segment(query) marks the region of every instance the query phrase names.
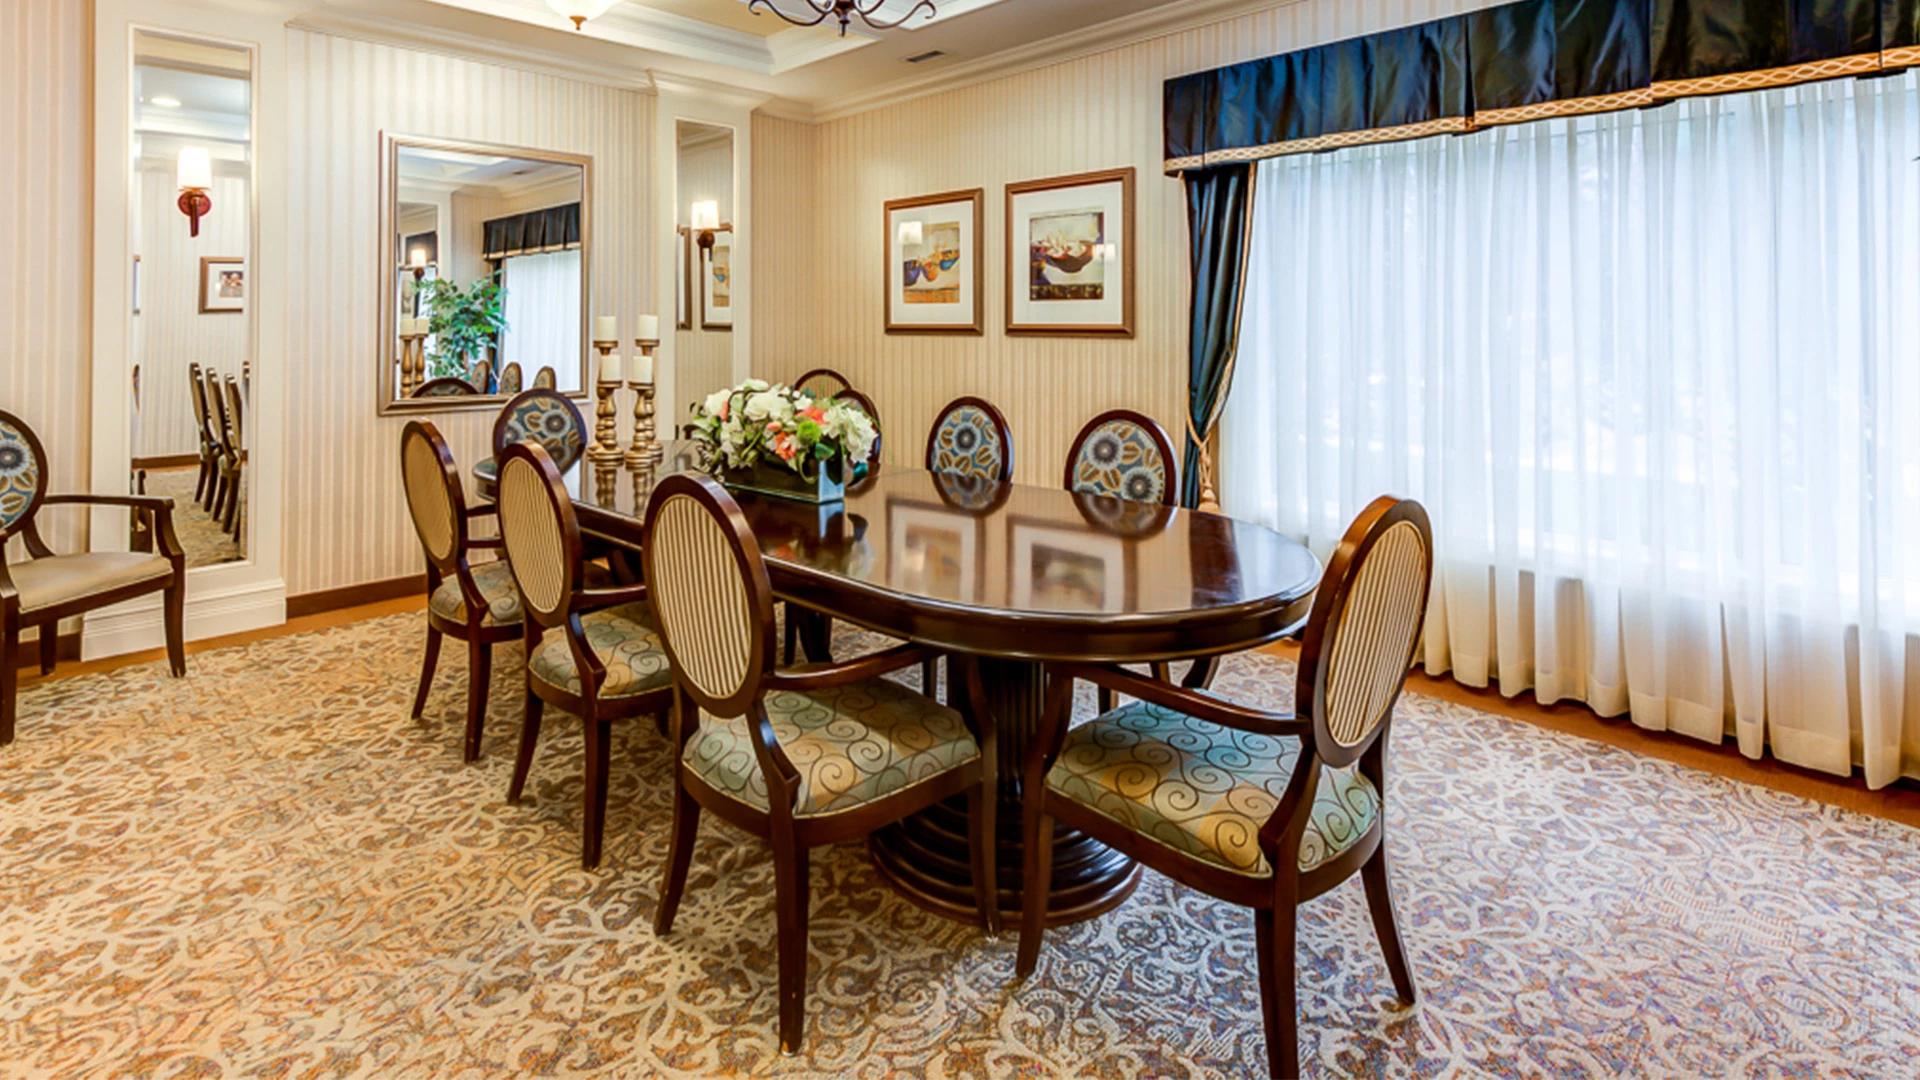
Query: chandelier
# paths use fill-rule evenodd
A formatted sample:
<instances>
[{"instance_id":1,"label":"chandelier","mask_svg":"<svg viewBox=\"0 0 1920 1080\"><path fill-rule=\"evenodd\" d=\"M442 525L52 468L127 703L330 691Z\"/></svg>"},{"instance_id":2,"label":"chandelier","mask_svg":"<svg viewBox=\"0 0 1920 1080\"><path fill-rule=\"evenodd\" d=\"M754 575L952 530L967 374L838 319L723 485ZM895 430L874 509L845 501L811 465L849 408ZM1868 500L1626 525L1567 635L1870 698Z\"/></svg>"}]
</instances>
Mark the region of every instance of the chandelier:
<instances>
[{"instance_id":1,"label":"chandelier","mask_svg":"<svg viewBox=\"0 0 1920 1080\"><path fill-rule=\"evenodd\" d=\"M613 0L548 0L548 4L559 14L571 20L577 30L583 29L585 21L601 16L612 6Z\"/></svg>"},{"instance_id":2,"label":"chandelier","mask_svg":"<svg viewBox=\"0 0 1920 1080\"><path fill-rule=\"evenodd\" d=\"M798 26L816 26L830 17L837 18L841 36L845 36L852 16L856 15L872 29L885 30L899 27L924 8L930 19L936 14L933 0L920 0L905 15L891 23L876 21L874 17L887 0L872 0L863 7L859 0L802 0L814 15L812 19L795 18L783 11L770 0L750 0L749 9L757 14L763 5L784 20Z\"/></svg>"}]
</instances>

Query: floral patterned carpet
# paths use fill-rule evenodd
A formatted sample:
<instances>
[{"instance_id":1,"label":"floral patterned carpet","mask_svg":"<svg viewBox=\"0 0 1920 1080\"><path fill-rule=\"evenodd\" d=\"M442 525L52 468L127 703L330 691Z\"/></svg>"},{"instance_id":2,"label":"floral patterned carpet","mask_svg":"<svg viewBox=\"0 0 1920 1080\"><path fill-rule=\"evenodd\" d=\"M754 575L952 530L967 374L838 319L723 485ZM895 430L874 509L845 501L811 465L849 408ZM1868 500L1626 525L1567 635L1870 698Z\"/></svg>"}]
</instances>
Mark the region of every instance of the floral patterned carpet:
<instances>
[{"instance_id":1,"label":"floral patterned carpet","mask_svg":"<svg viewBox=\"0 0 1920 1080\"><path fill-rule=\"evenodd\" d=\"M242 539L246 534L244 516L247 508L246 485L242 484L241 504L237 515L242 519L238 537L228 533L194 498L194 487L197 474L193 467L148 471L144 492L151 495L172 497L174 501L173 519L176 536L185 552L189 568L239 561L245 558Z\"/></svg>"},{"instance_id":2,"label":"floral patterned carpet","mask_svg":"<svg viewBox=\"0 0 1920 1080\"><path fill-rule=\"evenodd\" d=\"M483 764L459 763L464 654L449 647L423 724L406 717L422 636L420 615L401 615L194 656L189 678L170 680L159 663L40 684L23 692L19 741L0 752L0 1075L41 1077L970 1076L1202 1077L1256 1075L1264 1062L1249 918L1155 875L1108 917L1050 933L1034 979L1013 983L1014 933L997 940L911 907L882 884L857 843L815 854L807 1048L791 1059L776 1052L772 865L758 842L707 818L675 935L650 932L668 827L665 744L644 721L618 734L604 869L578 868L579 730L551 711L527 806L503 803L517 725L517 649L502 650ZM1303 1065L1310 1076L1787 1077L1920 1076L1920 833L1417 696L1397 716L1389 825L1404 935L1424 998L1410 1011L1396 1007L1356 881L1306 907L1299 953ZM1235 659L1219 685L1231 695L1282 704L1291 691L1286 663L1259 654Z\"/></svg>"}]
</instances>

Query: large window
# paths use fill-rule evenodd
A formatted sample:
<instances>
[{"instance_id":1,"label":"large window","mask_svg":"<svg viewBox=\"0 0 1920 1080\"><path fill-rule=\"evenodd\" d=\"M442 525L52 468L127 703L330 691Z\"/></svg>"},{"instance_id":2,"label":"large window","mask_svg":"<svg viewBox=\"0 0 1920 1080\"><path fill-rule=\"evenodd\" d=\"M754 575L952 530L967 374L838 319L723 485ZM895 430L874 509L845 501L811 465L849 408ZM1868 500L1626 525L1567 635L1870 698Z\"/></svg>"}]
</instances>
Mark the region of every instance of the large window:
<instances>
[{"instance_id":1,"label":"large window","mask_svg":"<svg viewBox=\"0 0 1920 1080\"><path fill-rule=\"evenodd\" d=\"M1843 81L1262 162L1255 192L1255 240L1237 369L1223 422L1223 505L1326 549L1368 499L1386 490L1419 497L1434 516L1440 565L1424 660L1470 683L1586 701L1602 712L1717 740L1730 726L1744 750L1841 773L1860 760L1877 786L1920 756L1920 430L1920 93L1909 76Z\"/></svg>"},{"instance_id":2,"label":"large window","mask_svg":"<svg viewBox=\"0 0 1920 1080\"><path fill-rule=\"evenodd\" d=\"M509 256L502 261L501 278L505 295L503 312L508 328L502 335L501 363L519 362L527 386L540 367L554 367L560 392L579 391L581 345L580 304L581 275L580 250L576 247L568 250Z\"/></svg>"}]
</instances>

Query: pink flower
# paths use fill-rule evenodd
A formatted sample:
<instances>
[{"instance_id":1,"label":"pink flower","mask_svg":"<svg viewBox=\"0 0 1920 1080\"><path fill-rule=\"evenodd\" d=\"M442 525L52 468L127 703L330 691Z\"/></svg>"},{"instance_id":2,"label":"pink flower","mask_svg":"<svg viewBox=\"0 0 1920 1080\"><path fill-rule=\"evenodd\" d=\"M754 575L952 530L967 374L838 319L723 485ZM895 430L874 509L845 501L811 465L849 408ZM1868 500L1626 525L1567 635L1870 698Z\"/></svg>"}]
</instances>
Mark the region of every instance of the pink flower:
<instances>
[{"instance_id":1,"label":"pink flower","mask_svg":"<svg viewBox=\"0 0 1920 1080\"><path fill-rule=\"evenodd\" d=\"M801 415L816 422L820 422L824 420L825 413L819 406L815 405L802 411Z\"/></svg>"},{"instance_id":2,"label":"pink flower","mask_svg":"<svg viewBox=\"0 0 1920 1080\"><path fill-rule=\"evenodd\" d=\"M790 461L794 456L796 451L793 445L793 437L789 434L781 434L774 441L774 450L784 459Z\"/></svg>"},{"instance_id":3,"label":"pink flower","mask_svg":"<svg viewBox=\"0 0 1920 1080\"><path fill-rule=\"evenodd\" d=\"M728 418L728 414L730 401L723 402L717 414L718 418L724 421Z\"/></svg>"},{"instance_id":4,"label":"pink flower","mask_svg":"<svg viewBox=\"0 0 1920 1080\"><path fill-rule=\"evenodd\" d=\"M775 433L780 431L781 427L780 421L776 420L771 420L765 425L765 430L769 433Z\"/></svg>"}]
</instances>

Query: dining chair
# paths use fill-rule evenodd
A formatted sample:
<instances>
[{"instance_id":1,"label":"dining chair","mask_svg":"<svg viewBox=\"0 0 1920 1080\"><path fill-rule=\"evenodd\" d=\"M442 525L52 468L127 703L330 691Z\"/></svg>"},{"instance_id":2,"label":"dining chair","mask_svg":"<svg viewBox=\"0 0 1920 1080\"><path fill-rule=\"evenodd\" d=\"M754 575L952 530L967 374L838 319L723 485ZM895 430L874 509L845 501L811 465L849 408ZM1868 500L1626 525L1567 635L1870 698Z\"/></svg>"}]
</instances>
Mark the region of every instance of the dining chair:
<instances>
[{"instance_id":1,"label":"dining chair","mask_svg":"<svg viewBox=\"0 0 1920 1080\"><path fill-rule=\"evenodd\" d=\"M511 395L520 393L523 388L522 383L523 378L521 365L517 361L506 364L501 371L498 388L498 394Z\"/></svg>"},{"instance_id":2,"label":"dining chair","mask_svg":"<svg viewBox=\"0 0 1920 1080\"><path fill-rule=\"evenodd\" d=\"M978 397L964 396L948 403L939 413L929 433L925 457L926 469L931 472L961 476L1003 485L1012 480L1014 459L1011 432L1003 416L994 405ZM923 685L929 694L936 692L936 660L929 660L923 667Z\"/></svg>"},{"instance_id":3,"label":"dining chair","mask_svg":"<svg viewBox=\"0 0 1920 1080\"><path fill-rule=\"evenodd\" d=\"M1036 967L1047 908L1055 820L1210 896L1254 909L1257 962L1270 1072L1276 1077L1298 1074L1295 961L1297 907L1359 873L1394 988L1409 1005L1417 994L1393 912L1385 839L1388 735L1394 706L1405 682L1425 613L1432 573L1431 529L1419 503L1381 496L1356 517L1331 557L1313 604L1296 673L1295 699L1306 715L1263 710L1110 666L1051 664L1045 711L1024 770L1025 894L1016 972L1023 979ZM1085 724L1069 728L1075 684L1083 679L1136 699Z\"/></svg>"},{"instance_id":4,"label":"dining chair","mask_svg":"<svg viewBox=\"0 0 1920 1080\"><path fill-rule=\"evenodd\" d=\"M218 456L212 501L208 509L210 516L217 522L224 522L228 500L233 496L232 483L234 468L232 460L233 444L228 417L228 407L224 386L218 373L210 367L203 370L204 391L210 402L214 436L217 444Z\"/></svg>"},{"instance_id":5,"label":"dining chair","mask_svg":"<svg viewBox=\"0 0 1920 1080\"><path fill-rule=\"evenodd\" d=\"M582 863L589 870L601 864L613 722L651 714L662 731L674 700L673 679L643 583L609 589L592 587L571 500L555 462L539 442L520 441L500 452L497 492L502 539L526 619L527 689L522 733L507 801L519 801L535 754L545 703L582 717L585 728L585 776Z\"/></svg>"},{"instance_id":6,"label":"dining chair","mask_svg":"<svg viewBox=\"0 0 1920 1080\"><path fill-rule=\"evenodd\" d=\"M522 609L509 567L500 559L475 564L470 558L475 551L500 550L500 540L471 536L470 522L496 513L494 504L468 507L457 465L448 444L431 421L417 420L407 423L402 436L403 478L409 509L426 558L428 591L427 636L421 673L411 715L416 721L423 715L444 635L468 644L469 676L463 759L469 763L480 759L490 686L493 646L521 637Z\"/></svg>"},{"instance_id":7,"label":"dining chair","mask_svg":"<svg viewBox=\"0 0 1920 1080\"><path fill-rule=\"evenodd\" d=\"M846 388L833 395L834 399L848 402L863 411L874 424L876 435L865 463L865 470L858 479L847 484L845 490L847 495L858 495L870 488L877 478L882 448L879 426L880 422L877 409L866 395L855 389ZM790 602L786 606L786 617L784 621L783 662L790 665L795 661L801 621L813 618L819 622L819 640L831 640L832 624L830 616L802 608Z\"/></svg>"},{"instance_id":8,"label":"dining chair","mask_svg":"<svg viewBox=\"0 0 1920 1080\"><path fill-rule=\"evenodd\" d=\"M462 378L448 376L429 379L416 388L411 396L415 398L476 395L480 393L473 384Z\"/></svg>"},{"instance_id":9,"label":"dining chair","mask_svg":"<svg viewBox=\"0 0 1920 1080\"><path fill-rule=\"evenodd\" d=\"M557 379L554 369L550 366L542 366L536 373L532 384L533 388L550 389L557 389Z\"/></svg>"},{"instance_id":10,"label":"dining chair","mask_svg":"<svg viewBox=\"0 0 1920 1080\"><path fill-rule=\"evenodd\" d=\"M492 444L496 459L510 444L529 439L539 442L548 452L558 470L563 474L577 463L586 446L586 428L582 417L573 401L565 395L551 389L535 388L518 393L503 406L493 427Z\"/></svg>"},{"instance_id":11,"label":"dining chair","mask_svg":"<svg viewBox=\"0 0 1920 1080\"><path fill-rule=\"evenodd\" d=\"M189 364L189 388L198 441L198 469L193 501L204 506L210 505L213 486L217 478L219 454L218 442L213 436L206 390L201 367L196 361Z\"/></svg>"},{"instance_id":12,"label":"dining chair","mask_svg":"<svg viewBox=\"0 0 1920 1080\"><path fill-rule=\"evenodd\" d=\"M1178 465L1171 442L1162 427L1146 415L1126 409L1114 409L1090 419L1075 438L1067 455L1063 485L1071 491L1141 502L1154 502L1177 506L1179 492Z\"/></svg>"},{"instance_id":13,"label":"dining chair","mask_svg":"<svg viewBox=\"0 0 1920 1080\"><path fill-rule=\"evenodd\" d=\"M480 394L490 395L497 392L495 375L491 361L483 359L475 362L469 370L468 380Z\"/></svg>"},{"instance_id":14,"label":"dining chair","mask_svg":"<svg viewBox=\"0 0 1920 1080\"><path fill-rule=\"evenodd\" d=\"M794 390L810 392L815 398L830 398L838 396L840 392L851 388L851 383L845 376L830 368L816 368L803 373L792 385Z\"/></svg>"},{"instance_id":15,"label":"dining chair","mask_svg":"<svg viewBox=\"0 0 1920 1080\"><path fill-rule=\"evenodd\" d=\"M678 755L672 838L654 930L669 934L683 891L702 809L768 841L773 849L778 937L779 1037L785 1052L799 1051L804 1028L810 848L857 838L964 791L968 807L974 890L982 927L997 933L994 819L997 747L991 713L980 705L980 679L969 663L973 729L962 714L883 676L930 655L924 646L905 645L840 664L776 670L772 587L756 541L736 501L705 475L681 473L663 478L650 497L642 537L642 560L678 694L672 736Z\"/></svg>"},{"instance_id":16,"label":"dining chair","mask_svg":"<svg viewBox=\"0 0 1920 1080\"><path fill-rule=\"evenodd\" d=\"M175 678L186 674L183 627L186 560L172 523L172 499L154 495L48 494L49 464L43 446L29 426L16 415L0 410L0 747L12 743L15 733L20 638L29 627L38 629L40 670L43 675L55 669L59 620L156 591L163 591L163 618L170 669ZM56 505L126 506L136 515L147 515L158 552L89 551L56 556L36 528L39 509ZM23 538L27 560L9 564L4 550L14 535Z\"/></svg>"},{"instance_id":17,"label":"dining chair","mask_svg":"<svg viewBox=\"0 0 1920 1080\"><path fill-rule=\"evenodd\" d=\"M237 537L242 521L240 509L246 498L245 478L247 461L244 436L244 422L245 408L243 394L239 381L232 376L226 376L224 386L226 409L227 440L222 466L226 478L228 494L222 526L224 531Z\"/></svg>"}]
</instances>

